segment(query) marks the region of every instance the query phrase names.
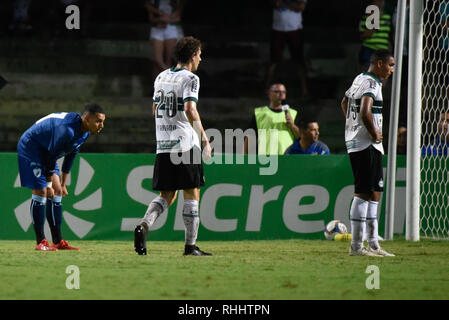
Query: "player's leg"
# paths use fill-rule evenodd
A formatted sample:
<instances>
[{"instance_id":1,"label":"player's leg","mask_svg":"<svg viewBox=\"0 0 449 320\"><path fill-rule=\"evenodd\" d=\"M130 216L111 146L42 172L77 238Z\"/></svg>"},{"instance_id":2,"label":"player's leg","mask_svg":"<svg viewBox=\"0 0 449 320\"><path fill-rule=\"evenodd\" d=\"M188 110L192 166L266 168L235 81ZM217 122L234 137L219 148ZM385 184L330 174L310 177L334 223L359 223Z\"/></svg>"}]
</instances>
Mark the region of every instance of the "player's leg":
<instances>
[{"instance_id":1,"label":"player's leg","mask_svg":"<svg viewBox=\"0 0 449 320\"><path fill-rule=\"evenodd\" d=\"M172 205L175 200L177 196L177 191L161 191L159 196L153 199L149 205L145 214L140 224L145 228L147 233L151 227L159 216L167 209Z\"/></svg>"},{"instance_id":2,"label":"player's leg","mask_svg":"<svg viewBox=\"0 0 449 320\"><path fill-rule=\"evenodd\" d=\"M367 166L369 155L367 149L358 152L354 152L349 154L352 169L354 177L354 181L355 191L350 210L351 234L352 232L351 245L349 251L350 255L364 255L371 256L376 254L368 252L363 245L363 236L365 232L369 201L371 197L370 184L369 175L370 177L369 166Z\"/></svg>"},{"instance_id":3,"label":"player's leg","mask_svg":"<svg viewBox=\"0 0 449 320\"><path fill-rule=\"evenodd\" d=\"M46 214L52 236L53 242L53 247L59 250L74 250L79 251L79 249L71 246L63 239L61 225L62 227L62 202L63 194L60 179L59 172L58 168L51 178L52 183L52 187L54 191L54 197L47 197Z\"/></svg>"},{"instance_id":4,"label":"player's leg","mask_svg":"<svg viewBox=\"0 0 449 320\"><path fill-rule=\"evenodd\" d=\"M49 225L52 236L53 242L55 244L59 243L62 239L61 229L62 217L62 204L61 206L62 198L62 190L59 177L55 172L51 179L52 183L52 187L54 191L53 197L47 197L46 208L46 215Z\"/></svg>"},{"instance_id":5,"label":"player's leg","mask_svg":"<svg viewBox=\"0 0 449 320\"><path fill-rule=\"evenodd\" d=\"M32 161L19 155L18 158L18 163L21 186L26 187L32 190L32 196L30 208L30 213L36 238L36 250L45 251L55 251L55 249L51 248L46 239L44 231L45 217L45 208L47 196L46 184L47 184L44 174L44 170L40 163L39 159Z\"/></svg>"},{"instance_id":6,"label":"player's leg","mask_svg":"<svg viewBox=\"0 0 449 320\"><path fill-rule=\"evenodd\" d=\"M46 189L45 188L41 189L32 189L32 199L30 209L34 231L35 231L37 245L41 244L45 240L46 242L44 230L45 218L45 209L47 197L46 196ZM44 245L45 247L45 242Z\"/></svg>"},{"instance_id":7,"label":"player's leg","mask_svg":"<svg viewBox=\"0 0 449 320\"><path fill-rule=\"evenodd\" d=\"M380 197L381 192L372 192L372 196L370 198L368 202L367 221L366 223L367 239L370 248L379 248L378 239L378 225L377 214Z\"/></svg>"},{"instance_id":8,"label":"player's leg","mask_svg":"<svg viewBox=\"0 0 449 320\"><path fill-rule=\"evenodd\" d=\"M371 169L371 187L372 191L368 203L366 226L368 246L368 251L384 256L395 256L387 252L380 247L378 240L378 219L377 215L380 198L383 190L383 175L382 156L381 152L374 148L375 147L370 147Z\"/></svg>"},{"instance_id":9,"label":"player's leg","mask_svg":"<svg viewBox=\"0 0 449 320\"><path fill-rule=\"evenodd\" d=\"M369 199L369 195L363 194L358 193L354 195L350 210L351 234L352 232L351 247L351 251L356 252L360 251L363 247L363 235L365 231L366 225L366 219L367 215Z\"/></svg>"},{"instance_id":10,"label":"player's leg","mask_svg":"<svg viewBox=\"0 0 449 320\"><path fill-rule=\"evenodd\" d=\"M151 227L159 216L167 209L172 205L175 200L177 196L177 191L161 191L159 196L152 200L148 207L146 212L139 225L137 225L134 231L134 247L137 254L142 255L147 255L147 247L146 242L148 233Z\"/></svg>"},{"instance_id":11,"label":"player's leg","mask_svg":"<svg viewBox=\"0 0 449 320\"><path fill-rule=\"evenodd\" d=\"M196 241L198 236L199 222L200 224L199 213L199 208L200 188L194 188L190 189L184 189L184 199L183 212L182 214L185 227L185 246L184 255L207 256L212 255L200 250L196 245Z\"/></svg>"}]
</instances>

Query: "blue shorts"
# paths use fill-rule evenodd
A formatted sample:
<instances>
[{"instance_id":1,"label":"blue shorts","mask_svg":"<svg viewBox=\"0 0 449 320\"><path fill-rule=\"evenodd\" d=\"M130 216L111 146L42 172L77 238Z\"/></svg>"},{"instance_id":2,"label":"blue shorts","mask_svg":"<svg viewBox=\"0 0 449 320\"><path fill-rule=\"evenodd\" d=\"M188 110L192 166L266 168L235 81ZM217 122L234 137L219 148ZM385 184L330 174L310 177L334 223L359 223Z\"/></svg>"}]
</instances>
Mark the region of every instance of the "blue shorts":
<instances>
[{"instance_id":1,"label":"blue shorts","mask_svg":"<svg viewBox=\"0 0 449 320\"><path fill-rule=\"evenodd\" d=\"M18 163L20 178L21 186L30 188L31 189L42 189L46 188L47 181L44 173L45 169L40 160L32 161L18 155ZM59 176L59 168L56 163L55 172Z\"/></svg>"}]
</instances>

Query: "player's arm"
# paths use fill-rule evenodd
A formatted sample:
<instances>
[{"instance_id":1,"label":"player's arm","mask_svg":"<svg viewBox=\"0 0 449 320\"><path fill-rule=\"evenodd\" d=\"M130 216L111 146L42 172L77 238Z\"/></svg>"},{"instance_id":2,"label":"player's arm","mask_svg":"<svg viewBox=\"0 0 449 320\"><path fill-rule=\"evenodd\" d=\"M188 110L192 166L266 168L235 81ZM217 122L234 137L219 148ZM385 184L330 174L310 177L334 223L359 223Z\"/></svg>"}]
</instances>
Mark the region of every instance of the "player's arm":
<instances>
[{"instance_id":1,"label":"player's arm","mask_svg":"<svg viewBox=\"0 0 449 320\"><path fill-rule=\"evenodd\" d=\"M64 197L69 194L68 193L66 185L67 179L74 161L74 160L80 149L78 147L76 150L68 154L64 157L64 159L61 170L61 180L62 196Z\"/></svg>"},{"instance_id":2,"label":"player's arm","mask_svg":"<svg viewBox=\"0 0 449 320\"><path fill-rule=\"evenodd\" d=\"M288 110L285 114L286 118L286 124L287 126L293 134L295 139L299 138L300 132L300 130L298 126L294 123L290 113Z\"/></svg>"},{"instance_id":3,"label":"player's arm","mask_svg":"<svg viewBox=\"0 0 449 320\"><path fill-rule=\"evenodd\" d=\"M376 142L381 142L382 140L382 134L378 131L375 129L372 112L372 108L374 100L371 96L364 95L366 96L362 96L360 110L360 115L363 122L367 130L370 135L372 140Z\"/></svg>"},{"instance_id":4,"label":"player's arm","mask_svg":"<svg viewBox=\"0 0 449 320\"><path fill-rule=\"evenodd\" d=\"M348 100L346 96L344 96L341 102L341 108L345 117L347 116L348 102Z\"/></svg>"},{"instance_id":5,"label":"player's arm","mask_svg":"<svg viewBox=\"0 0 449 320\"><path fill-rule=\"evenodd\" d=\"M152 110L152 115L155 116L155 104L153 101Z\"/></svg>"},{"instance_id":6,"label":"player's arm","mask_svg":"<svg viewBox=\"0 0 449 320\"><path fill-rule=\"evenodd\" d=\"M211 154L211 148L209 140L206 135L203 127L201 121L200 116L197 110L197 103L191 100L184 103L184 109L187 117L190 123L196 132L200 134L200 137L203 148L203 152L206 159L210 158Z\"/></svg>"},{"instance_id":7,"label":"player's arm","mask_svg":"<svg viewBox=\"0 0 449 320\"><path fill-rule=\"evenodd\" d=\"M61 181L62 197L64 197L68 195L67 187L66 185L69 174L70 173L62 172L61 173Z\"/></svg>"}]
</instances>

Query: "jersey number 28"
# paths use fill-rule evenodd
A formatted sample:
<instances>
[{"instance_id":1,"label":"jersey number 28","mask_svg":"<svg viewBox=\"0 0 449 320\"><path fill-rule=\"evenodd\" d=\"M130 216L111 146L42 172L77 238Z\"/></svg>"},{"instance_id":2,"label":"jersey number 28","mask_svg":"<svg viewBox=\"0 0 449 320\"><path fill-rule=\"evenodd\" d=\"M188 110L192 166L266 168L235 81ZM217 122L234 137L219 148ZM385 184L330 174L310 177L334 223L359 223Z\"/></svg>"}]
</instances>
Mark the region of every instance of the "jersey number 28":
<instances>
[{"instance_id":1,"label":"jersey number 28","mask_svg":"<svg viewBox=\"0 0 449 320\"><path fill-rule=\"evenodd\" d=\"M165 112L166 117L173 118L177 113L177 97L175 92L171 91L167 93L164 93L164 90L161 89L156 92L155 97L155 113L157 118L163 118Z\"/></svg>"}]
</instances>

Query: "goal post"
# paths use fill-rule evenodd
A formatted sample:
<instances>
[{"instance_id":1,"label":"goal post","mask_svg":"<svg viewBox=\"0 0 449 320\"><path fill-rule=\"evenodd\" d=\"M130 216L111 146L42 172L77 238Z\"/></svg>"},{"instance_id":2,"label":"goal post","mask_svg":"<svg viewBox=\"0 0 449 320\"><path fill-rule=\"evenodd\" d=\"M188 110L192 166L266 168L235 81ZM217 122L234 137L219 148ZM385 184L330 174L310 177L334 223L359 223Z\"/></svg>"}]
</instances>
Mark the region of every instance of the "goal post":
<instances>
[{"instance_id":1,"label":"goal post","mask_svg":"<svg viewBox=\"0 0 449 320\"><path fill-rule=\"evenodd\" d=\"M385 233L384 235L386 240L393 240L395 202L396 166L396 154L397 136L399 117L400 96L403 51L405 30L406 0L398 0L398 3L396 19L395 42L394 52L395 62L395 70L393 74L391 98L389 129L389 133L387 173L386 180L387 185L385 215Z\"/></svg>"},{"instance_id":2,"label":"goal post","mask_svg":"<svg viewBox=\"0 0 449 320\"><path fill-rule=\"evenodd\" d=\"M406 159L407 163L406 174L406 233L405 231L406 240L415 241L419 241L420 237L420 186L421 136L421 107L422 69L423 27L423 0L412 0L410 4L409 35L409 58L408 81L407 132L407 150Z\"/></svg>"}]
</instances>

